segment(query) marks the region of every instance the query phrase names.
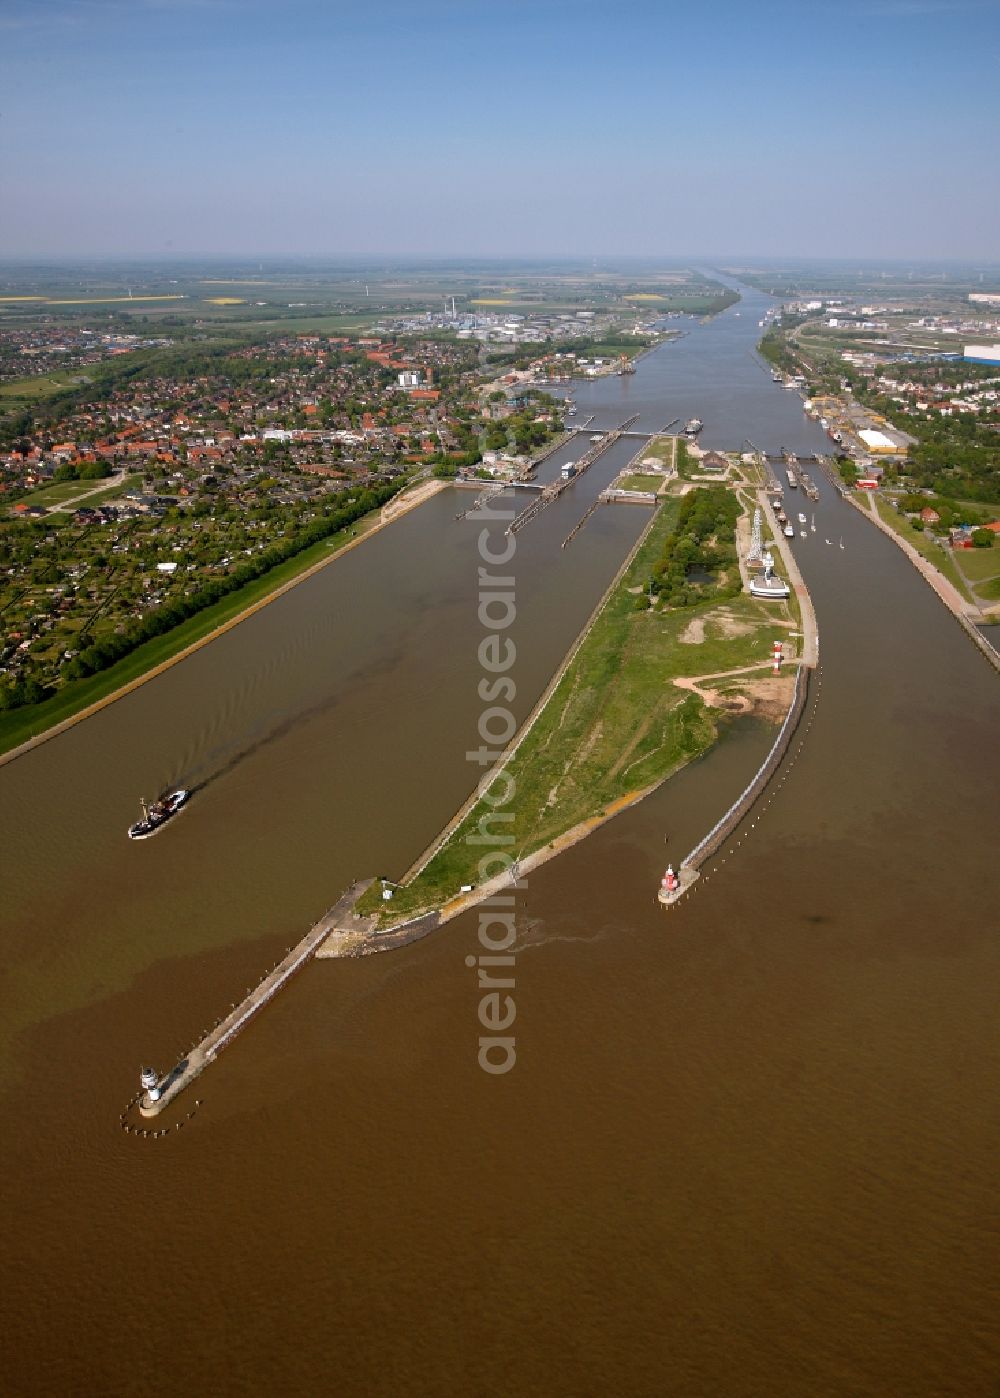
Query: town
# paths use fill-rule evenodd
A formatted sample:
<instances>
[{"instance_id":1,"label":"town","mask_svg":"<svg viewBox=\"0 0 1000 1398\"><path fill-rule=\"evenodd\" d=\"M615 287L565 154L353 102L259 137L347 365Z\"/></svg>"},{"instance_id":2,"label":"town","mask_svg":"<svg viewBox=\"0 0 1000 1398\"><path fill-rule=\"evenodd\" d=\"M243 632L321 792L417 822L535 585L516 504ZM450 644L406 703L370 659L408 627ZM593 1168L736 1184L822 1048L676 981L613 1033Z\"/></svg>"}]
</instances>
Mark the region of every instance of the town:
<instances>
[{"instance_id":1,"label":"town","mask_svg":"<svg viewBox=\"0 0 1000 1398\"><path fill-rule=\"evenodd\" d=\"M14 442L0 457L0 497L8 500L0 526L0 567L3 573L0 709L38 702L67 681L103 668L136 644L217 599L225 591L309 546L334 523L346 527L414 476L477 469L484 476L524 469L532 454L562 432L562 418L548 394L479 372L474 347L452 340L357 338L299 334L237 349L178 349L153 372L116 378L101 402L84 392L70 411Z\"/></svg>"}]
</instances>

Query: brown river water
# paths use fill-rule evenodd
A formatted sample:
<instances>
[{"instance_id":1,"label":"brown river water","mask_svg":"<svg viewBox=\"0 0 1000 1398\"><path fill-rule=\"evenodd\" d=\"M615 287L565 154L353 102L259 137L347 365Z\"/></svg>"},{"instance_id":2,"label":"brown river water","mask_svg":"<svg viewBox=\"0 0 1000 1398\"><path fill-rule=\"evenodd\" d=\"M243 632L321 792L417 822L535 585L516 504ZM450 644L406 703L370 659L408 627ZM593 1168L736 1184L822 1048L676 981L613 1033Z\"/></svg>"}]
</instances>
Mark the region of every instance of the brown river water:
<instances>
[{"instance_id":1,"label":"brown river water","mask_svg":"<svg viewBox=\"0 0 1000 1398\"><path fill-rule=\"evenodd\" d=\"M529 879L518 903L516 1069L496 1078L477 1067L476 914L391 955L311 964L195 1085L196 1117L159 1141L124 1136L117 1121L145 1060L165 1069L358 875L402 872L471 789L477 701L476 524L453 520L472 496L445 491L167 674L0 771L0 847L3 851L0 1120L6 1160L0 1379L4 1393L196 1393L802 1395L994 1395L1000 1392L997 824L999 679L895 547L822 482L816 533L794 545L818 610L822 662L811 710L781 776L687 900L666 914L653 898L664 861L688 850L743 787L774 734L756 723L737 724L710 755ZM634 378L585 386L576 399L606 427L638 410L646 427L699 413L710 444L822 449L824 439L750 355L766 297L749 292L740 306L643 360ZM601 509L566 551L558 544L636 445L622 441L517 540L518 715L527 712L644 523L643 509ZM198 787L190 808L154 840L135 846L124 839L138 796L176 779Z\"/></svg>"}]
</instances>

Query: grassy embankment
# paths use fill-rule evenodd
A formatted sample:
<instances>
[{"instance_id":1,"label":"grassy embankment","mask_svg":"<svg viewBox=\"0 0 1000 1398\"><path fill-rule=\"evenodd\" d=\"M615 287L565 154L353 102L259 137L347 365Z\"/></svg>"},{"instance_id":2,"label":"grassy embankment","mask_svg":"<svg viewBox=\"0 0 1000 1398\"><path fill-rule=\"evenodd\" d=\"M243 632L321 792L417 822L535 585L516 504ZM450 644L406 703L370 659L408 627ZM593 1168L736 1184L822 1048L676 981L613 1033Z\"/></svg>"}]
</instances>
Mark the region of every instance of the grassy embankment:
<instances>
[{"instance_id":1,"label":"grassy embankment","mask_svg":"<svg viewBox=\"0 0 1000 1398\"><path fill-rule=\"evenodd\" d=\"M881 496L875 495L874 502L879 516L896 534L914 547L924 558L935 566L958 590L968 600L972 601L967 583L959 571L950 552L933 541L926 532L913 529L910 521Z\"/></svg>"},{"instance_id":2,"label":"grassy embankment","mask_svg":"<svg viewBox=\"0 0 1000 1398\"><path fill-rule=\"evenodd\" d=\"M69 682L46 701L0 714L0 756L124 688L262 602L267 596L343 548L353 538L377 526L381 513L380 507L328 539L319 541L166 633L147 642L112 666L88 678Z\"/></svg>"},{"instance_id":3,"label":"grassy embankment","mask_svg":"<svg viewBox=\"0 0 1000 1398\"><path fill-rule=\"evenodd\" d=\"M718 714L670 682L677 677L708 675L758 663L765 666L774 638L786 639L791 613L745 596L669 610L658 605L643 611L638 590L646 584L676 519L680 502L665 502L646 539L551 696L506 767L515 781L512 825L486 827L515 835L507 851L523 859L585 820L605 815L614 804L659 782L710 747L718 735ZM399 889L386 912L377 883L359 905L359 912L382 911L384 921L396 922L445 902L465 884L479 882L478 865L485 848L465 842L491 810L480 800L411 884ZM691 634L703 628L701 641Z\"/></svg>"}]
</instances>

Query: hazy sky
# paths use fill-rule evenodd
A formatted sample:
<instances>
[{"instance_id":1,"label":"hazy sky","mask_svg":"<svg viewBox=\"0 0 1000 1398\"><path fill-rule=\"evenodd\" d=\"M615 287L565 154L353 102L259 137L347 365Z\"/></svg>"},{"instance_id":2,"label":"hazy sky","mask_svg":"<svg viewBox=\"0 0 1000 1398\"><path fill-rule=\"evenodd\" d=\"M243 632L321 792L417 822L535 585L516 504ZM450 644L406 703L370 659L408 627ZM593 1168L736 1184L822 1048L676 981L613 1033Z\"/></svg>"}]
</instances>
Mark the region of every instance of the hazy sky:
<instances>
[{"instance_id":1,"label":"hazy sky","mask_svg":"<svg viewBox=\"0 0 1000 1398\"><path fill-rule=\"evenodd\" d=\"M809 255L1000 258L1000 0L690 0L647 3L577 0L88 0L0 0L0 254L316 253L321 254L492 254Z\"/></svg>"}]
</instances>

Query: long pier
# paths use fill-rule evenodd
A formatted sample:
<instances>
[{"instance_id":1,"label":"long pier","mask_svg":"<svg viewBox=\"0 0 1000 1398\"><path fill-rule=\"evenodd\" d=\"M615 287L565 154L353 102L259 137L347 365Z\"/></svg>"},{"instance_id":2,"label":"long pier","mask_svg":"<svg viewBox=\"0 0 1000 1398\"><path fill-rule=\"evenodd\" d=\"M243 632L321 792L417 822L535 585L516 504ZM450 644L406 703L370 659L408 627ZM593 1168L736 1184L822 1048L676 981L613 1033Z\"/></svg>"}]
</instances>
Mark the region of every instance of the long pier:
<instances>
[{"instance_id":1,"label":"long pier","mask_svg":"<svg viewBox=\"0 0 1000 1398\"><path fill-rule=\"evenodd\" d=\"M352 887L258 983L230 1012L208 1031L173 1068L158 1080L155 1089L143 1091L138 1109L144 1117L151 1117L160 1113L213 1062L251 1020L313 956L320 945L339 924L367 885L366 881Z\"/></svg>"}]
</instances>

